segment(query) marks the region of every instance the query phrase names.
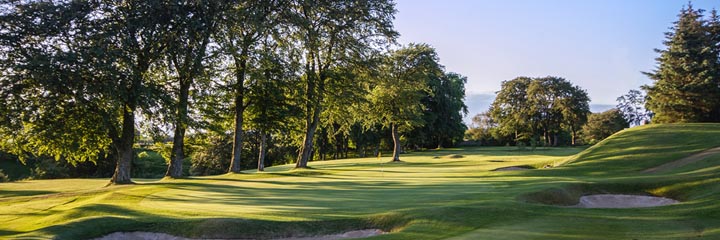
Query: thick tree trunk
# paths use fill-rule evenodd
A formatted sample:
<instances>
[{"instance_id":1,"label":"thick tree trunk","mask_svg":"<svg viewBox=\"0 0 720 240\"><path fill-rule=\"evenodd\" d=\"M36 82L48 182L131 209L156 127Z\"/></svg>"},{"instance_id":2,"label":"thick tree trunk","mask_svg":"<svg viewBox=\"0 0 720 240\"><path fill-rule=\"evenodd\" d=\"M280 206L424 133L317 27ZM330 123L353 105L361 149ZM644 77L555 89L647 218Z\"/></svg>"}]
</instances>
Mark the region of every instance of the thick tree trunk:
<instances>
[{"instance_id":1,"label":"thick tree trunk","mask_svg":"<svg viewBox=\"0 0 720 240\"><path fill-rule=\"evenodd\" d=\"M118 155L116 167L113 175L111 179L111 184L132 184L131 175L131 168L132 160L134 156L133 149L132 150L135 134L135 128L134 124L135 120L134 111L132 108L126 106L123 114L122 133L115 145Z\"/></svg>"},{"instance_id":2,"label":"thick tree trunk","mask_svg":"<svg viewBox=\"0 0 720 240\"><path fill-rule=\"evenodd\" d=\"M177 117L175 124L175 129L173 139L173 144L171 152L171 160L166 173L165 176L175 178L180 178L183 174L183 160L185 159L184 150L184 138L187 126L187 116L188 108L189 90L190 86L189 82L181 80L178 98L178 103L176 111Z\"/></svg>"},{"instance_id":3,"label":"thick tree trunk","mask_svg":"<svg viewBox=\"0 0 720 240\"><path fill-rule=\"evenodd\" d=\"M316 131L319 124L319 114L320 116L319 105L317 110L313 112L313 116L312 120L308 119L306 123L306 131L297 161L296 168L307 168L308 161L311 157L313 148L313 139Z\"/></svg>"},{"instance_id":4,"label":"thick tree trunk","mask_svg":"<svg viewBox=\"0 0 720 240\"><path fill-rule=\"evenodd\" d=\"M393 156L392 160L393 162L400 161L399 155L401 151L401 147L400 138L396 124L393 124L392 127L392 136L394 145L393 152Z\"/></svg>"},{"instance_id":5,"label":"thick tree trunk","mask_svg":"<svg viewBox=\"0 0 720 240\"><path fill-rule=\"evenodd\" d=\"M266 156L267 150L267 134L263 131L261 131L260 134L261 135L259 152L258 163L258 171L264 171L264 164Z\"/></svg>"},{"instance_id":6,"label":"thick tree trunk","mask_svg":"<svg viewBox=\"0 0 720 240\"><path fill-rule=\"evenodd\" d=\"M235 124L233 139L232 159L231 160L229 172L232 173L239 173L241 169L240 170L241 160L241 154L243 146L243 132L242 127L244 119L243 116L244 109L242 105L243 103L242 99L242 95L237 95L235 101L235 117L234 126Z\"/></svg>"}]
</instances>

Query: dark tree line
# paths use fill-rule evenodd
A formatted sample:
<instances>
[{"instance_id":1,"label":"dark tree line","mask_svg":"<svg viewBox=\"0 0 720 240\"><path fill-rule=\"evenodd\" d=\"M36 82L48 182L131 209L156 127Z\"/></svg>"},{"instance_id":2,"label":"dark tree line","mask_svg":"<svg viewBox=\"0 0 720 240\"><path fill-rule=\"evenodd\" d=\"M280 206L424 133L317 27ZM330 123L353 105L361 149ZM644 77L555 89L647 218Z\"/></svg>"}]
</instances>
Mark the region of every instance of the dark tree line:
<instances>
[{"instance_id":1,"label":"dark tree line","mask_svg":"<svg viewBox=\"0 0 720 240\"><path fill-rule=\"evenodd\" d=\"M187 174L190 157L197 172L209 173L221 165L228 172L238 172L255 162L262 171L269 155L273 162L294 152L296 167L303 168L316 156L323 160L328 152L335 158L346 157L352 148L360 155L381 150L383 138L399 142L401 133L415 145L449 146L458 141L464 130L462 121L465 78L458 74L444 72L433 49L424 43L390 51L398 34L392 27L395 12L394 3L388 0L364 1L356 0L328 1L281 0L259 1L5 1L0 2L0 93L0 149L23 158L49 157L73 164L114 160L115 168L111 183L131 183L131 171L140 141L153 142L169 161L165 176L177 178ZM386 100L396 105L391 109L377 109ZM392 101L397 94L405 97Z\"/></svg>"}]
</instances>

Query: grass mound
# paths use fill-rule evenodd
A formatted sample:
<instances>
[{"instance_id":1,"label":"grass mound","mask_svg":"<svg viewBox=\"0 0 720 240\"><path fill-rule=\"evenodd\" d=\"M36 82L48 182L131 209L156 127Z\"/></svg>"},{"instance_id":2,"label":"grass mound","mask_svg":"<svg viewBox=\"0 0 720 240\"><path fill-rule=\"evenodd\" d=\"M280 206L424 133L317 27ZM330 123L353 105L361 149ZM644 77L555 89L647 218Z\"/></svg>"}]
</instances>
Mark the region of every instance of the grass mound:
<instances>
[{"instance_id":1,"label":"grass mound","mask_svg":"<svg viewBox=\"0 0 720 240\"><path fill-rule=\"evenodd\" d=\"M619 132L589 148L555 165L564 165L615 173L622 172L637 172L701 152L707 149L720 146L720 124L712 123L694 123L690 124L655 124L631 128Z\"/></svg>"}]
</instances>

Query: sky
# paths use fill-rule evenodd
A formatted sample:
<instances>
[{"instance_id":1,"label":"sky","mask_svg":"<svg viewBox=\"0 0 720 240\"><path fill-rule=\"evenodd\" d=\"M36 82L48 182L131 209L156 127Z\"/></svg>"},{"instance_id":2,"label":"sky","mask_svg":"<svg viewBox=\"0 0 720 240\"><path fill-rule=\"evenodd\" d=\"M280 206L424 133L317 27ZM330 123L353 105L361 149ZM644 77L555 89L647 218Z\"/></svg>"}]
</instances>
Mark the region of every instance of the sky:
<instances>
[{"instance_id":1,"label":"sky","mask_svg":"<svg viewBox=\"0 0 720 240\"><path fill-rule=\"evenodd\" d=\"M477 113L487 110L502 82L519 76L536 77L553 76L562 77L588 91L591 101L591 111L600 112L616 105L615 99L631 90L653 82L641 72L655 69L656 48L663 48L664 33L668 31L681 9L689 3L685 0L396 0L397 15L393 25L401 35L397 42L402 44L415 43L427 43L434 47L447 71L457 72L467 77L466 100L469 110L466 122ZM720 7L720 1L714 0L691 1L694 7L708 10Z\"/></svg>"}]
</instances>

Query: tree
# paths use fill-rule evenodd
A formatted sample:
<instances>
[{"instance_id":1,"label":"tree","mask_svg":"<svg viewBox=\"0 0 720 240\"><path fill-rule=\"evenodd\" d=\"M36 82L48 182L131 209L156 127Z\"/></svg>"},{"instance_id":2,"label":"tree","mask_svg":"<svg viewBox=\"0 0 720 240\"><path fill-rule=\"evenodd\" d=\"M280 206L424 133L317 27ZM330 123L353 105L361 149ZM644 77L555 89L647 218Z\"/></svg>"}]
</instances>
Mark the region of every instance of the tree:
<instances>
[{"instance_id":1,"label":"tree","mask_svg":"<svg viewBox=\"0 0 720 240\"><path fill-rule=\"evenodd\" d=\"M572 139L570 143L575 144L575 139L578 131L585 122L586 116L589 112L589 98L586 91L562 78L556 77L530 78L520 77L512 80L503 82L502 87L492 105L490 111L490 116L498 123L498 136L514 134L516 141L528 141L535 142L542 136L544 144L556 146L561 132L569 131Z\"/></svg>"},{"instance_id":2,"label":"tree","mask_svg":"<svg viewBox=\"0 0 720 240\"><path fill-rule=\"evenodd\" d=\"M640 125L644 122L650 120L652 113L645 109L646 99L645 95L639 90L632 89L628 93L617 98L618 105L615 107L622 112L623 116L630 124L635 126Z\"/></svg>"},{"instance_id":3,"label":"tree","mask_svg":"<svg viewBox=\"0 0 720 240\"><path fill-rule=\"evenodd\" d=\"M629 123L624 119L622 113L617 109L611 109L601 113L594 113L589 116L587 123L582 127L584 140L588 143L592 144L602 140L623 129L629 127Z\"/></svg>"},{"instance_id":4,"label":"tree","mask_svg":"<svg viewBox=\"0 0 720 240\"><path fill-rule=\"evenodd\" d=\"M445 146L450 146L457 142L462 141L463 134L467 129L462 119L464 114L467 114L467 107L464 102L465 94L465 85L467 78L457 73L442 73L439 77L429 77L426 84L430 89L430 93L425 96L422 101L425 109L423 117L426 123L424 127L416 129L414 132L421 132L425 134L412 134L414 137L413 141L429 140L430 143L438 148ZM426 135L424 138L418 135Z\"/></svg>"},{"instance_id":5,"label":"tree","mask_svg":"<svg viewBox=\"0 0 720 240\"><path fill-rule=\"evenodd\" d=\"M372 1L356 0L328 1L309 1L297 0L290 3L290 17L293 30L293 39L301 50L303 57L303 99L304 135L297 159L296 168L305 168L312 154L315 133L318 128L323 110L323 104L328 89L326 88L332 69L343 63L350 63L355 62L359 59L367 59L375 53L373 47L384 46L393 41L397 35L392 26L395 11L394 4L387 0Z\"/></svg>"},{"instance_id":6,"label":"tree","mask_svg":"<svg viewBox=\"0 0 720 240\"><path fill-rule=\"evenodd\" d=\"M560 99L560 103L558 106L563 117L563 125L570 130L571 136L571 144L576 146L576 141L578 134L582 127L587 121L587 117L590 113L589 103L590 99L586 91L576 86L567 86L564 98Z\"/></svg>"},{"instance_id":7,"label":"tree","mask_svg":"<svg viewBox=\"0 0 720 240\"><path fill-rule=\"evenodd\" d=\"M190 123L188 113L191 86L196 85L196 78L202 75L205 69L203 62L207 54L207 47L211 40L211 34L216 31L218 13L219 7L215 1L203 1L199 2L180 2L167 11L174 11L173 18L174 26L171 32L172 37L169 42L167 58L169 69L173 77L172 92L176 94L173 103L174 129L172 150L166 176L175 178L182 177L182 164L185 157L184 147L185 133Z\"/></svg>"},{"instance_id":8,"label":"tree","mask_svg":"<svg viewBox=\"0 0 720 240\"><path fill-rule=\"evenodd\" d=\"M426 44L411 44L404 48L391 52L386 61L381 67L379 76L368 96L369 100L368 125L380 124L384 127L391 129L394 146L392 161L400 161L399 155L401 151L400 132L405 132L423 124L422 114L424 109L421 100L425 93L430 91L426 84L428 78L436 77L442 73L435 50Z\"/></svg>"},{"instance_id":9,"label":"tree","mask_svg":"<svg viewBox=\"0 0 720 240\"><path fill-rule=\"evenodd\" d=\"M243 145L243 133L244 113L250 103L245 96L248 87L246 82L248 73L250 69L249 63L255 55L259 41L273 35L275 30L284 22L283 18L285 2L274 1L232 1L232 6L223 13L223 19L216 37L224 54L228 59L227 69L231 71L228 86L231 90L233 118L233 152L228 172L235 173L240 172L241 156Z\"/></svg>"},{"instance_id":10,"label":"tree","mask_svg":"<svg viewBox=\"0 0 720 240\"><path fill-rule=\"evenodd\" d=\"M642 86L647 92L647 108L654 113L653 122L661 123L682 122L698 122L719 121L718 111L720 107L720 66L718 62L718 44L720 40L717 30L717 16L713 16L709 24L703 17L701 9L697 10L690 5L682 9L679 15L679 20L675 22L671 32L667 32L664 44L667 48L662 50L656 49L660 56L656 59L658 66L653 72L644 73L654 81L653 86Z\"/></svg>"},{"instance_id":11,"label":"tree","mask_svg":"<svg viewBox=\"0 0 720 240\"><path fill-rule=\"evenodd\" d=\"M264 171L266 157L268 149L268 139L271 134L280 132L288 128L286 125L289 119L299 111L294 106L291 91L298 84L294 74L296 67L291 64L288 59L284 58L284 53L277 43L268 37L262 41L258 50L258 58L255 64L257 67L249 70L249 79L251 83L249 89L247 96L249 102L253 103L248 106L247 112L249 116L248 121L250 126L257 131L260 137L258 155L258 163L257 167L258 171Z\"/></svg>"},{"instance_id":12,"label":"tree","mask_svg":"<svg viewBox=\"0 0 720 240\"><path fill-rule=\"evenodd\" d=\"M497 122L499 127L499 131L505 135L514 135L515 141L528 140L525 133L529 131L529 116L531 111L528 104L527 93L528 87L533 80L527 77L519 77L512 80L502 82L501 89L497 94L489 110L491 118Z\"/></svg>"},{"instance_id":13,"label":"tree","mask_svg":"<svg viewBox=\"0 0 720 240\"><path fill-rule=\"evenodd\" d=\"M127 1L117 5L114 1L99 1L87 2L78 1L74 2L20 2L0 16L4 31L0 39L2 75L0 93L6 100L2 107L4 142L11 147L14 153L25 154L49 155L75 162L93 161L101 155L112 155L118 160L110 183L119 184L132 183L130 173L135 135L135 122L137 111L152 109L157 103L158 96L163 94L148 73L158 62L167 46L169 18L165 2L147 1Z\"/></svg>"}]
</instances>

